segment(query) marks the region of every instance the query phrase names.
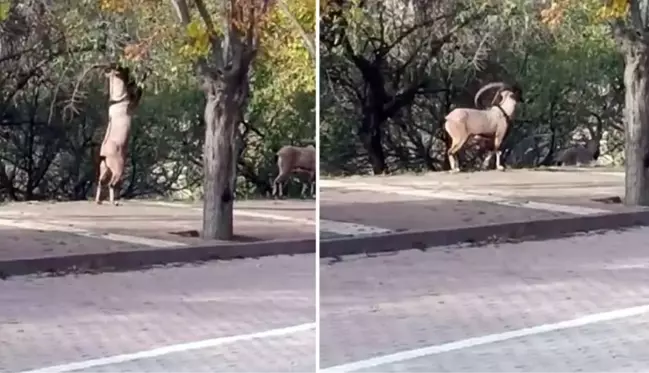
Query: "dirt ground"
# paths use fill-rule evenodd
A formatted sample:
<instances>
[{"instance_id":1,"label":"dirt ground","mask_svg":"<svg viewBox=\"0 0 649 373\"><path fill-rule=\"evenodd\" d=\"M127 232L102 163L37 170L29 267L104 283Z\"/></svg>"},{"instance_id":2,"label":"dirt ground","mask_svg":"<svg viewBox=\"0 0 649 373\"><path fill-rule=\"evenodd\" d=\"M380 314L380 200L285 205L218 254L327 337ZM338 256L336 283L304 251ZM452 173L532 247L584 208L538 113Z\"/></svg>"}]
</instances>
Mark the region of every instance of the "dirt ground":
<instances>
[{"instance_id":1,"label":"dirt ground","mask_svg":"<svg viewBox=\"0 0 649 373\"><path fill-rule=\"evenodd\" d=\"M89 253L97 253L157 248L169 248L205 244L228 243L201 240L197 235L201 228L202 210L199 204L171 203L142 200L123 201L121 206L97 205L89 201L67 202L33 202L4 204L0 206L0 243L0 260ZM311 238L315 238L315 202L311 200L258 200L238 202L235 207L235 241L242 242Z\"/></svg>"},{"instance_id":2,"label":"dirt ground","mask_svg":"<svg viewBox=\"0 0 649 373\"><path fill-rule=\"evenodd\" d=\"M345 222L351 224L334 232L340 236L361 236L370 232L384 233L418 229L449 229L461 227L586 215L593 215L638 210L618 203L604 203L596 200L624 196L624 174L616 170L597 168L556 168L541 170L527 170L487 171L455 174L438 172L418 175L378 176L360 176L321 180L321 221Z\"/></svg>"}]
</instances>

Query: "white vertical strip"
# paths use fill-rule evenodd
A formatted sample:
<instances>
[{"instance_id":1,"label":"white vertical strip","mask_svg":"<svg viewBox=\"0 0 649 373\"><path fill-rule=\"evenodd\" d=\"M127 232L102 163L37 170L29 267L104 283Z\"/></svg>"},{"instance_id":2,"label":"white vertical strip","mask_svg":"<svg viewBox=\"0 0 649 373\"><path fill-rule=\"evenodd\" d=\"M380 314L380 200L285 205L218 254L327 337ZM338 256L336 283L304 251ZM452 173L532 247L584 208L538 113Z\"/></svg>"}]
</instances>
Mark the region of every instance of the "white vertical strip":
<instances>
[{"instance_id":1,"label":"white vertical strip","mask_svg":"<svg viewBox=\"0 0 649 373\"><path fill-rule=\"evenodd\" d=\"M320 17L320 0L315 0L316 11L315 26L315 44L316 48L315 71L316 87L315 114L316 116L315 121L316 125L315 129L316 149L316 183L315 198L316 202L314 219L316 220L315 229L315 241L316 245L315 266L315 315L316 319L315 338L315 370L317 373L320 369L320 314L320 262L319 258L320 252L320 122L320 113L321 109L320 100L321 85L320 76L320 31L319 27Z\"/></svg>"}]
</instances>

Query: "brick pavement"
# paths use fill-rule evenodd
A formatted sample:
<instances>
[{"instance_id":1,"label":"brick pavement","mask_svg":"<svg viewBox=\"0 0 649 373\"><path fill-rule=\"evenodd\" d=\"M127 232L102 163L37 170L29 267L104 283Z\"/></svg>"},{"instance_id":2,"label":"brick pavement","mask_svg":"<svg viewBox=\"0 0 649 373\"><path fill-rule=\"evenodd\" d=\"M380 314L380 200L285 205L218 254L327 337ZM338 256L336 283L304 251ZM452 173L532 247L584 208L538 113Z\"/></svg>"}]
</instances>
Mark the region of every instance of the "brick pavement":
<instances>
[{"instance_id":1,"label":"brick pavement","mask_svg":"<svg viewBox=\"0 0 649 373\"><path fill-rule=\"evenodd\" d=\"M425 252L411 250L368 257L358 255L342 257L340 262L321 258L321 369L399 352L572 319L590 314L649 304L649 255L647 251L649 228L639 228L622 232L582 235L558 240L495 245L472 248L438 248ZM563 330L422 357L363 370L368 372L431 371L645 371L649 368L649 356L642 351L649 337L649 318L646 313L638 316Z\"/></svg>"},{"instance_id":2,"label":"brick pavement","mask_svg":"<svg viewBox=\"0 0 649 373\"><path fill-rule=\"evenodd\" d=\"M148 350L171 345L180 345L203 340L266 331L315 321L315 255L302 255L293 257L271 257L211 263L195 266L167 267L135 272L71 275L60 277L28 276L11 278L0 283L0 372L7 373ZM84 371L206 372L211 371L286 371L311 372L315 369L315 330L308 330L282 336L254 339L189 351L180 351L152 358L147 358L85 369Z\"/></svg>"}]
</instances>

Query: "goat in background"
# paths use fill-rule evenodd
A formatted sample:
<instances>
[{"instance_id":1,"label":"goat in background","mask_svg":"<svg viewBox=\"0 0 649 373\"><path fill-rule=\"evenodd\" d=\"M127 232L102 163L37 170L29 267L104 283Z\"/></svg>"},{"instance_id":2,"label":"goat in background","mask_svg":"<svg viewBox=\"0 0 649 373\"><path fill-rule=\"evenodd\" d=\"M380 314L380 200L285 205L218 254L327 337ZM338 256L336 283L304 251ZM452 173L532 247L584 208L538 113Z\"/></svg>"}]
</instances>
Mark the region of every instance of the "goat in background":
<instances>
[{"instance_id":1,"label":"goat in background","mask_svg":"<svg viewBox=\"0 0 649 373\"><path fill-rule=\"evenodd\" d=\"M300 147L288 145L282 147L277 153L277 164L279 173L273 182L272 196L282 197L283 193L283 183L287 180L291 173L297 172L307 174L312 196L315 196L315 175L316 163L315 156L316 151L314 145L309 145L305 147ZM304 198L308 184L305 183L302 188L301 194Z\"/></svg>"},{"instance_id":2,"label":"goat in background","mask_svg":"<svg viewBox=\"0 0 649 373\"><path fill-rule=\"evenodd\" d=\"M599 147L599 142L595 139L586 140L586 145L577 144L563 150L558 153L555 162L558 166L571 166L575 165L577 166L588 165L597 160L600 154Z\"/></svg>"}]
</instances>

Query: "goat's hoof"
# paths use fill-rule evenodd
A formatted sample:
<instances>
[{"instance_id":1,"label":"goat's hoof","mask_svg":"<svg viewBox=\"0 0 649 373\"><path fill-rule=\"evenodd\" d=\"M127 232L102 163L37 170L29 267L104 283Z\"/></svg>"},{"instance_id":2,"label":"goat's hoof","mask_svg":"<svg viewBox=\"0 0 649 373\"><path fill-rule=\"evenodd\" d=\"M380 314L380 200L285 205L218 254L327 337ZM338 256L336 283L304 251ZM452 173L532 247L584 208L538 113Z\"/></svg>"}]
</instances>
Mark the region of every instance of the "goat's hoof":
<instances>
[{"instance_id":1,"label":"goat's hoof","mask_svg":"<svg viewBox=\"0 0 649 373\"><path fill-rule=\"evenodd\" d=\"M461 172L460 171L460 169L451 169L450 168L449 173L453 174Z\"/></svg>"},{"instance_id":2,"label":"goat's hoof","mask_svg":"<svg viewBox=\"0 0 649 373\"><path fill-rule=\"evenodd\" d=\"M97 205L101 205L102 203L102 201L98 200L95 201L95 202Z\"/></svg>"},{"instance_id":3,"label":"goat's hoof","mask_svg":"<svg viewBox=\"0 0 649 373\"><path fill-rule=\"evenodd\" d=\"M499 166L498 165L497 170L501 171L505 171L505 170L504 166Z\"/></svg>"}]
</instances>

